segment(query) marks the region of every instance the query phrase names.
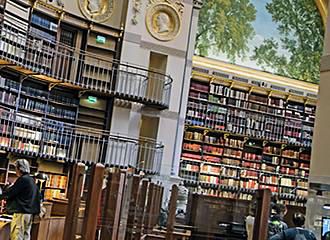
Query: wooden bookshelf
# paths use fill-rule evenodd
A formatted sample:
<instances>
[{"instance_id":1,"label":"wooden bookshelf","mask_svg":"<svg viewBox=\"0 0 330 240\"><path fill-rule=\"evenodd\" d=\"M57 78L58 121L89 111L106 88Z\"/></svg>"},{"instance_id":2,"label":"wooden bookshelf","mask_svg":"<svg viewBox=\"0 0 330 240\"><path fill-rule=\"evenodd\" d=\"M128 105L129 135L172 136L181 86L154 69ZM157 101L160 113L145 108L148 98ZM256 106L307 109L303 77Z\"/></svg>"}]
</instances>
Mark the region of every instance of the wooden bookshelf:
<instances>
[{"instance_id":1,"label":"wooden bookshelf","mask_svg":"<svg viewBox=\"0 0 330 240\"><path fill-rule=\"evenodd\" d=\"M248 200L252 198L253 190L269 188L282 202L303 206L307 193L310 157L316 106L302 101L297 101L293 98L283 98L276 96L272 96L266 91L253 91L248 87L235 87L231 85L192 79L189 93L186 118L186 125L182 148L180 174L185 180L187 186L204 194Z\"/></svg>"}]
</instances>

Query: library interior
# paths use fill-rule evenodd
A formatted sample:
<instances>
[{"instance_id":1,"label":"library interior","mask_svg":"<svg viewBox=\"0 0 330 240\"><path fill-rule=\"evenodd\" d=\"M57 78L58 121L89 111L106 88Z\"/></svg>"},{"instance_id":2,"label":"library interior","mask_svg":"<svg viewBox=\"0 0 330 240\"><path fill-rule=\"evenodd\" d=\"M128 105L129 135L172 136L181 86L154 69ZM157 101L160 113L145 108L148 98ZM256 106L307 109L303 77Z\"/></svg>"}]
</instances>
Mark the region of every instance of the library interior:
<instances>
[{"instance_id":1,"label":"library interior","mask_svg":"<svg viewBox=\"0 0 330 240\"><path fill-rule=\"evenodd\" d=\"M330 135L330 81L330 19L327 0L117 0L0 0L0 240L69 240L74 239L95 240L155 240L159 239L178 240L299 240L330 239L330 150L329 144Z\"/></svg>"}]
</instances>

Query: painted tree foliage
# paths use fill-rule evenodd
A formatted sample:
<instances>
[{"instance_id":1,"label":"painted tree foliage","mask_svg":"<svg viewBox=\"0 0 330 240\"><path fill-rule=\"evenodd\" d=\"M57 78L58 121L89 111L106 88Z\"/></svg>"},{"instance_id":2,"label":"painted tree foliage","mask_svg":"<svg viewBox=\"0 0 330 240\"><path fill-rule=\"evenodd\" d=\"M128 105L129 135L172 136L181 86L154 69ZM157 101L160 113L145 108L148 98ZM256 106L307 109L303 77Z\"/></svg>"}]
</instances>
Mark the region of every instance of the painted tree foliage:
<instances>
[{"instance_id":1,"label":"painted tree foliage","mask_svg":"<svg viewBox=\"0 0 330 240\"><path fill-rule=\"evenodd\" d=\"M250 0L204 0L204 4L199 16L198 29L196 41L196 53L203 56L207 56L210 51L226 53L227 58L234 62L236 58L244 58L249 50L248 41L254 37L255 33L252 24L256 17L256 9L250 2Z\"/></svg>"},{"instance_id":2,"label":"painted tree foliage","mask_svg":"<svg viewBox=\"0 0 330 240\"><path fill-rule=\"evenodd\" d=\"M272 69L275 73L293 78L316 83L319 81L319 73L320 59L322 54L323 44L324 30L321 17L313 0L273 0L267 4L266 8L272 16L273 21L278 24L278 30L280 34L280 39L276 39L272 38L264 40L262 44L254 49L254 53L251 59L255 61L265 70Z\"/></svg>"}]
</instances>

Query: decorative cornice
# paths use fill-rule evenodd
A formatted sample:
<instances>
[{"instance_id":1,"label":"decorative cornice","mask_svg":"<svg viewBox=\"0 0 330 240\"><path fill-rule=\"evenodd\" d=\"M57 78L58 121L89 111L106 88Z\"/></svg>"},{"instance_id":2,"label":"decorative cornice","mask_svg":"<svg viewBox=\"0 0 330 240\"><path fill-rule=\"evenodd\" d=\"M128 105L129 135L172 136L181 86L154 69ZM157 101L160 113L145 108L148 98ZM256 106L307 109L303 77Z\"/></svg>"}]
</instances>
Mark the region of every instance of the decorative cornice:
<instances>
[{"instance_id":1,"label":"decorative cornice","mask_svg":"<svg viewBox=\"0 0 330 240\"><path fill-rule=\"evenodd\" d=\"M262 71L249 68L241 66L231 64L218 60L214 60L209 58L194 56L193 59L193 67L199 67L211 69L218 71L233 74L245 78L252 78L257 80L269 82L275 84L279 84L288 87L295 88L299 88L300 90L309 92L317 94L319 87L319 85L303 81L297 80L268 73Z\"/></svg>"}]
</instances>

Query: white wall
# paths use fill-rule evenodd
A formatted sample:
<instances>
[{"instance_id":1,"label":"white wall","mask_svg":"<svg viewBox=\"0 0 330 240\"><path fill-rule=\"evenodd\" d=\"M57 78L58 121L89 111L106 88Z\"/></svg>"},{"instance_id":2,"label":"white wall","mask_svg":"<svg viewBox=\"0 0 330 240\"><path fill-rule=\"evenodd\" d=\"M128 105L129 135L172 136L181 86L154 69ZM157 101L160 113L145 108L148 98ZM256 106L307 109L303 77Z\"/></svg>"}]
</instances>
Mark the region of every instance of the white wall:
<instances>
[{"instance_id":1,"label":"white wall","mask_svg":"<svg viewBox=\"0 0 330 240\"><path fill-rule=\"evenodd\" d=\"M132 24L133 13L132 8L132 4L136 1L129 1L128 14L125 29L125 33L121 56L121 61L133 63L148 68L150 52L157 52L168 56L167 67L166 71L173 79L172 89L169 108L160 112L155 110L146 112L143 107L133 107L129 116L125 114L127 110L121 110L117 106L114 112L112 122L112 130L118 130L129 133L133 132L136 134L139 130L139 120L142 114L146 114L160 117L157 139L165 145L161 171L161 175L169 177L174 172L174 177L178 175L180 157L187 98L189 86L194 45L194 41L196 29L190 30L191 24L189 23L193 20L192 28L196 28L197 14L192 15L193 7L193 1L186 0L184 4L184 9L181 26L181 30L178 36L174 39L167 42L159 41L152 36L147 30L145 21L146 7L150 0L142 0L141 12L137 16L137 25Z\"/></svg>"}]
</instances>

